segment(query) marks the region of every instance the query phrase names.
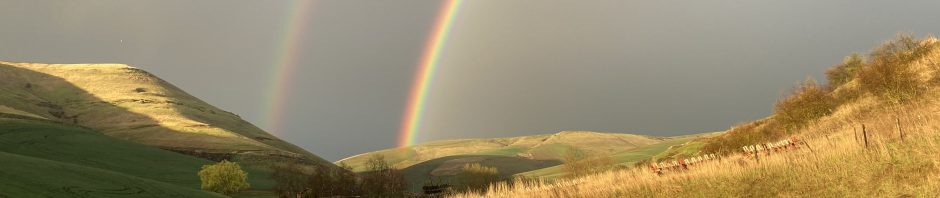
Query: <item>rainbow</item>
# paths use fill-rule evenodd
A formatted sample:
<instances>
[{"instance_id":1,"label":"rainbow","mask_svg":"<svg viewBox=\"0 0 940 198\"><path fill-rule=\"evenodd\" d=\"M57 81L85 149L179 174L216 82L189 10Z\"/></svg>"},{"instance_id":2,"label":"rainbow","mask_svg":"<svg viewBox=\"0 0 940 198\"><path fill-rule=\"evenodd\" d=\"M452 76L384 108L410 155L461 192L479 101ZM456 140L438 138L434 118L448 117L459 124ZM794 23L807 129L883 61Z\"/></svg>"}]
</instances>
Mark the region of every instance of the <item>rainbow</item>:
<instances>
[{"instance_id":1,"label":"rainbow","mask_svg":"<svg viewBox=\"0 0 940 198\"><path fill-rule=\"evenodd\" d=\"M272 133L277 134L281 132L286 112L286 108L292 84L293 74L296 70L297 66L297 59L299 54L302 50L304 31L309 23L311 10L313 9L313 0L292 0L289 6L290 10L287 14L287 22L284 26L283 32L284 36L277 48L275 61L271 75L272 84L270 82L263 109L264 126Z\"/></svg>"},{"instance_id":2,"label":"rainbow","mask_svg":"<svg viewBox=\"0 0 940 198\"><path fill-rule=\"evenodd\" d=\"M439 65L439 60L442 54L443 48L463 0L447 0L442 5L434 26L426 43L425 50L423 54L414 79L406 108L403 116L398 144L401 147L413 145L421 123L422 115L425 110L425 105L429 89L432 83L435 71Z\"/></svg>"}]
</instances>

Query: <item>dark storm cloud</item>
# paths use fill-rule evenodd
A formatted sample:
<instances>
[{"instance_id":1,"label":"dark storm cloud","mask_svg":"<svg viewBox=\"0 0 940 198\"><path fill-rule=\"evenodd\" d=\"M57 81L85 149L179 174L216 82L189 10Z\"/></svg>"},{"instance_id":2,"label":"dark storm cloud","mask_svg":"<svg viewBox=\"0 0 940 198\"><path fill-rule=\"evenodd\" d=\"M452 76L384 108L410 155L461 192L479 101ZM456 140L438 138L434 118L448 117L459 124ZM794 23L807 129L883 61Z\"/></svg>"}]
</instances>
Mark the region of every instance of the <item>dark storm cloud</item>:
<instances>
[{"instance_id":1,"label":"dark storm cloud","mask_svg":"<svg viewBox=\"0 0 940 198\"><path fill-rule=\"evenodd\" d=\"M421 140L433 139L512 136L579 129L669 135L722 130L735 123L765 116L781 93L808 75L816 76L850 52L863 52L900 31L923 34L940 32L936 1L672 1L597 1L493 0L489 1L466 1L452 32L430 98ZM0 5L0 60L55 63L106 62L126 63L146 69L209 102L237 114L254 123L260 123L272 67L279 55L291 1L128 1L120 0L36 1L1 0ZM303 37L284 133L276 135L331 160L394 145L412 76L439 6L437 1L358 1L332 0L316 2Z\"/></svg>"}]
</instances>

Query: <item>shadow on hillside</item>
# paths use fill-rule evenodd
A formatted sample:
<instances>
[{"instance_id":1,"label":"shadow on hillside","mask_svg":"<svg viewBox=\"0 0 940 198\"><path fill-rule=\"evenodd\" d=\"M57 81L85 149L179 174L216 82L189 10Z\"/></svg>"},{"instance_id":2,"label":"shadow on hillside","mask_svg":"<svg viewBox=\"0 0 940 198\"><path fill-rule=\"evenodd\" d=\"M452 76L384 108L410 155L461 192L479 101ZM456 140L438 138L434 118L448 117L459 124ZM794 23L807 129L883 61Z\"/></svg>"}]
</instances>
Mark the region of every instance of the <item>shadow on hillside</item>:
<instances>
[{"instance_id":1,"label":"shadow on hillside","mask_svg":"<svg viewBox=\"0 0 940 198\"><path fill-rule=\"evenodd\" d=\"M179 132L162 126L155 120L146 115L132 112L114 104L121 103L151 103L156 101L137 100L105 101L78 87L64 79L51 75L15 66L0 64L0 88L4 89L6 93L0 95L0 101L7 101L4 105L41 116L59 123L94 129L110 136L152 146L160 147L158 142L170 139L193 139L208 140L212 142L225 142L230 140L223 138L199 134ZM201 145L195 145L189 150L173 150L186 154L215 161L226 159L232 159L233 154L204 152L197 148ZM136 90L126 90L128 94L135 94Z\"/></svg>"},{"instance_id":2,"label":"shadow on hillside","mask_svg":"<svg viewBox=\"0 0 940 198\"><path fill-rule=\"evenodd\" d=\"M146 88L137 88L132 91L128 89L128 94L139 94L160 97L166 99L158 102L165 102L167 108L171 108L185 118L201 124L188 125L186 128L212 130L221 129L238 135L245 138L231 138L219 139L223 142L212 140L207 141L217 144L253 144L269 146L280 150L270 150L258 148L251 149L247 148L234 149L239 154L253 158L261 157L261 161L278 161L309 164L314 163L331 163L301 148L280 139L251 124L235 114L215 107L208 103L187 93L174 85L146 71L134 68L127 68L128 75L142 75L149 79L156 80L158 85L171 91L158 94L149 92ZM164 149L172 150L189 154L193 154L193 149L185 147L164 147ZM241 160L251 160L243 156Z\"/></svg>"},{"instance_id":3,"label":"shadow on hillside","mask_svg":"<svg viewBox=\"0 0 940 198\"><path fill-rule=\"evenodd\" d=\"M563 163L559 160L536 160L519 157L506 156L484 155L459 155L457 156L451 156L443 157L419 163L403 169L403 172L409 184L409 190L415 192L420 191L422 185L430 179L439 182L456 182L453 175L459 172L460 168L463 164L478 163L484 166L497 168L500 175L507 178L520 173L556 166ZM444 169L450 169L449 171Z\"/></svg>"}]
</instances>

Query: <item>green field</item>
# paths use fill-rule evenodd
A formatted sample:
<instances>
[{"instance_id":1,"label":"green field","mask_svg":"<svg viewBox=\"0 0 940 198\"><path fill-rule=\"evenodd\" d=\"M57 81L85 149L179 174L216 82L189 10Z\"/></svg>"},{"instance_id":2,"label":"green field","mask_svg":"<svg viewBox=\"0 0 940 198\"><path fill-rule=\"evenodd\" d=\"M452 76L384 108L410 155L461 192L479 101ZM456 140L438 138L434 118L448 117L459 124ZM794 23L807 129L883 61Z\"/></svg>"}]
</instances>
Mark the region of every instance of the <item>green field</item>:
<instances>
[{"instance_id":1,"label":"green field","mask_svg":"<svg viewBox=\"0 0 940 198\"><path fill-rule=\"evenodd\" d=\"M636 148L626 151L610 155L612 165L625 165L630 166L639 161L645 160L658 155L678 146L680 146L708 134L700 134L696 135L681 136L669 138L662 142ZM555 179L565 175L562 169L562 165L549 167L525 172L515 175L530 178Z\"/></svg>"},{"instance_id":2,"label":"green field","mask_svg":"<svg viewBox=\"0 0 940 198\"><path fill-rule=\"evenodd\" d=\"M214 163L210 161L142 145L110 137L90 129L47 121L0 118L0 179L0 197L19 197L26 195L57 197L108 197L112 196L125 197L215 197L220 195L199 190L199 179L196 173L202 165ZM273 186L266 173L247 167L249 174L249 182L255 189Z\"/></svg>"},{"instance_id":3,"label":"green field","mask_svg":"<svg viewBox=\"0 0 940 198\"><path fill-rule=\"evenodd\" d=\"M23 197L27 195L34 197L225 197L221 195L200 190L166 183L111 171L48 160L0 152L0 160L4 161L0 165L0 178L0 197Z\"/></svg>"}]
</instances>

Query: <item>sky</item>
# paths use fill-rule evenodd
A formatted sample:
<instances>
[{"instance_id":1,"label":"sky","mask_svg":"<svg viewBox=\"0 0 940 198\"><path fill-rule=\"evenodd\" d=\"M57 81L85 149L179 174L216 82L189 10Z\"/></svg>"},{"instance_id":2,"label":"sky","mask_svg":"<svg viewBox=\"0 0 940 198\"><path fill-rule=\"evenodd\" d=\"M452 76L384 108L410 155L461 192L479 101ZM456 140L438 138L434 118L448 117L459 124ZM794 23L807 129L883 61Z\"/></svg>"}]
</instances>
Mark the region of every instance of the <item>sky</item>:
<instances>
[{"instance_id":1,"label":"sky","mask_svg":"<svg viewBox=\"0 0 940 198\"><path fill-rule=\"evenodd\" d=\"M478 0L463 2L452 24L427 96L425 110L416 137L417 143L445 139L503 137L552 133L565 130L585 130L667 136L724 130L737 123L762 118L770 113L774 102L801 80L810 76L823 81L823 72L851 52L867 53L871 48L903 31L920 36L940 32L940 15L936 11L940 1L907 1L803 0L781 1L726 0L648 0ZM310 2L282 0L0 0L0 60L19 62L67 63L123 63L147 70L211 104L234 113L285 140L333 161L352 155L396 146L416 71L444 1L432 0L317 0ZM271 111L271 100L283 106L282 111ZM280 76L277 71L286 63L292 69ZM274 88L285 93L272 96Z\"/></svg>"}]
</instances>

